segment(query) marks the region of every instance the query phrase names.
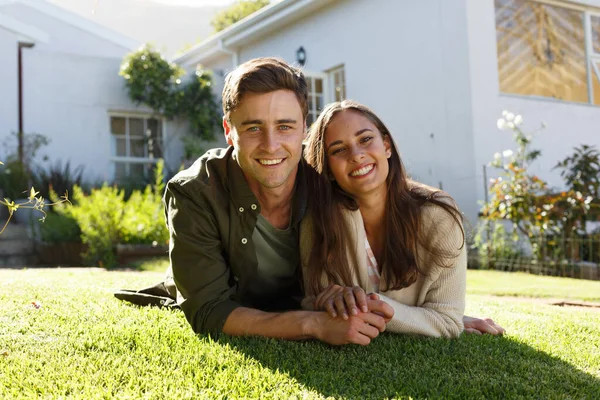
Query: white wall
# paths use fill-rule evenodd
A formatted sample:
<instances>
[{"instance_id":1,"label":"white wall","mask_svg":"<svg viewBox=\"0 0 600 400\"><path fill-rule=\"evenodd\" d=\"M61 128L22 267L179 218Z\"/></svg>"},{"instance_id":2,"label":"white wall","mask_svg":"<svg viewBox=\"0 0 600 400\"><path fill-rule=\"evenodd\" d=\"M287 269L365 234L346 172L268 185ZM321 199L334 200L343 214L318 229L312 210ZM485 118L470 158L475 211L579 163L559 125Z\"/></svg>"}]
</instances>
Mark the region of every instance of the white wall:
<instances>
[{"instance_id":1,"label":"white wall","mask_svg":"<svg viewBox=\"0 0 600 400\"><path fill-rule=\"evenodd\" d=\"M102 179L112 181L111 142L108 110L129 110L133 109L123 88L122 78L118 75L120 59L97 58L39 51L35 48L24 50L23 62L24 78L24 131L28 133L39 133L51 138L51 143L39 155L47 154L51 160L71 161L71 167L85 165L85 179L92 180Z\"/></svg>"},{"instance_id":2,"label":"white wall","mask_svg":"<svg viewBox=\"0 0 600 400\"><path fill-rule=\"evenodd\" d=\"M531 170L549 183L551 187L562 188L563 184L558 171L552 171L552 167L566 156L572 153L572 148L580 144L600 145L600 108L585 104L578 104L500 94L498 79L494 0L468 0L468 23L470 54L471 86L475 156L474 168L478 176L476 185L478 198L484 199L484 189L482 166L492 160L494 152L516 147L512 139L512 133L497 131L496 120L501 117L502 110L506 109L524 116L525 122L524 127L525 131L536 130L543 122L548 126L534 137L532 147L542 150L542 157L536 161ZM586 3L600 7L600 1L587 0ZM492 169L488 169L488 178L495 173Z\"/></svg>"},{"instance_id":3,"label":"white wall","mask_svg":"<svg viewBox=\"0 0 600 400\"><path fill-rule=\"evenodd\" d=\"M307 53L306 72L321 72L341 64L345 65L347 96L373 108L391 130L410 173L421 181L436 186L440 184L454 197L470 218L476 213L475 178L472 168L474 161L470 117L468 46L466 26L465 0L400 0L396 1L376 0L340 0L312 15L241 49L240 62L261 56L279 56L290 62L295 62L297 48L303 46Z\"/></svg>"},{"instance_id":4,"label":"white wall","mask_svg":"<svg viewBox=\"0 0 600 400\"><path fill-rule=\"evenodd\" d=\"M45 32L49 35L49 43L38 43L36 46L40 51L62 52L67 53L100 57L121 57L129 50L126 46L113 43L83 30L40 12L23 4L13 3L1 7L2 13L14 18L26 24L33 26ZM89 24L95 24L91 20Z\"/></svg>"},{"instance_id":5,"label":"white wall","mask_svg":"<svg viewBox=\"0 0 600 400\"><path fill-rule=\"evenodd\" d=\"M13 132L18 132L18 47L17 36L12 32L5 30L0 27L0 160L6 161L7 151L2 144L7 137Z\"/></svg>"}]
</instances>

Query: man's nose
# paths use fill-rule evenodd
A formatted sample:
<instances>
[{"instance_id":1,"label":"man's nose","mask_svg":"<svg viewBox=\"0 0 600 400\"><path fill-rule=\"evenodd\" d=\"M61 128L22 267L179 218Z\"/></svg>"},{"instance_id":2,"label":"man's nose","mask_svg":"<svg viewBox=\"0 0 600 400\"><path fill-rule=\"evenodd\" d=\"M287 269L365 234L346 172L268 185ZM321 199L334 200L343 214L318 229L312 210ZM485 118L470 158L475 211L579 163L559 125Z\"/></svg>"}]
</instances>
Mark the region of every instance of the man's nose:
<instances>
[{"instance_id":1,"label":"man's nose","mask_svg":"<svg viewBox=\"0 0 600 400\"><path fill-rule=\"evenodd\" d=\"M263 135L261 146L262 149L268 152L276 152L279 147L279 139L276 133L271 129L266 129Z\"/></svg>"}]
</instances>

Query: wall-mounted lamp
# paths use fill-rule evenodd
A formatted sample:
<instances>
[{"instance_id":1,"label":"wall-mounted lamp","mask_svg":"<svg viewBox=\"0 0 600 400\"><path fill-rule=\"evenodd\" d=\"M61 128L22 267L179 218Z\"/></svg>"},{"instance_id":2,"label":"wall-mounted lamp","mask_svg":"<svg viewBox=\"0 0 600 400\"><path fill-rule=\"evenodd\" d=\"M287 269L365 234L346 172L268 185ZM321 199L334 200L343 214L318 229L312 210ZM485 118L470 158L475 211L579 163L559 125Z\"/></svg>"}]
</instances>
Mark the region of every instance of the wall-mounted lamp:
<instances>
[{"instance_id":1,"label":"wall-mounted lamp","mask_svg":"<svg viewBox=\"0 0 600 400\"><path fill-rule=\"evenodd\" d=\"M306 53L305 49L301 46L296 52L296 61L302 66L304 66L306 62Z\"/></svg>"}]
</instances>

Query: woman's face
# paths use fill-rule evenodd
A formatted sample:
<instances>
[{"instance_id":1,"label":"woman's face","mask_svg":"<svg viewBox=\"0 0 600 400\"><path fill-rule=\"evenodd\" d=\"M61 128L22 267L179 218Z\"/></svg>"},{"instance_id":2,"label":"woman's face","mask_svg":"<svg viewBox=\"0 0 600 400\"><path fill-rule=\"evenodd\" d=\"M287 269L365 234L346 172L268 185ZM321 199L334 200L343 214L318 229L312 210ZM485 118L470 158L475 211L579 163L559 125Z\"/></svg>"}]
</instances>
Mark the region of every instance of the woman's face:
<instances>
[{"instance_id":1,"label":"woman's face","mask_svg":"<svg viewBox=\"0 0 600 400\"><path fill-rule=\"evenodd\" d=\"M383 136L373 123L359 111L351 110L344 110L337 114L330 123L325 132L325 145L327 162L333 176L341 188L358 199L367 195L385 193L386 189L386 181L389 171L388 159L391 155L391 144L388 138Z\"/></svg>"}]
</instances>

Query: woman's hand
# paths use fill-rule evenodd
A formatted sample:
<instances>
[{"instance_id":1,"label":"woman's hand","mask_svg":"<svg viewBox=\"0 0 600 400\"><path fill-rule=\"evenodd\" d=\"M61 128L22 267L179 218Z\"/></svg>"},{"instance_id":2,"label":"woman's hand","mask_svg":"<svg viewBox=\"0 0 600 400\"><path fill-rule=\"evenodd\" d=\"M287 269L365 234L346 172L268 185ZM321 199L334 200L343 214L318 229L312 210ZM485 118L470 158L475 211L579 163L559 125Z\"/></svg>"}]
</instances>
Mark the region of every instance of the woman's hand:
<instances>
[{"instance_id":1,"label":"woman's hand","mask_svg":"<svg viewBox=\"0 0 600 400\"><path fill-rule=\"evenodd\" d=\"M367 302L368 297L364 290L358 286L350 287L345 287L333 284L330 285L316 297L314 305L315 310L325 310L333 319L339 315L345 320L352 316L357 315L359 311L368 312L369 310Z\"/></svg>"}]
</instances>

